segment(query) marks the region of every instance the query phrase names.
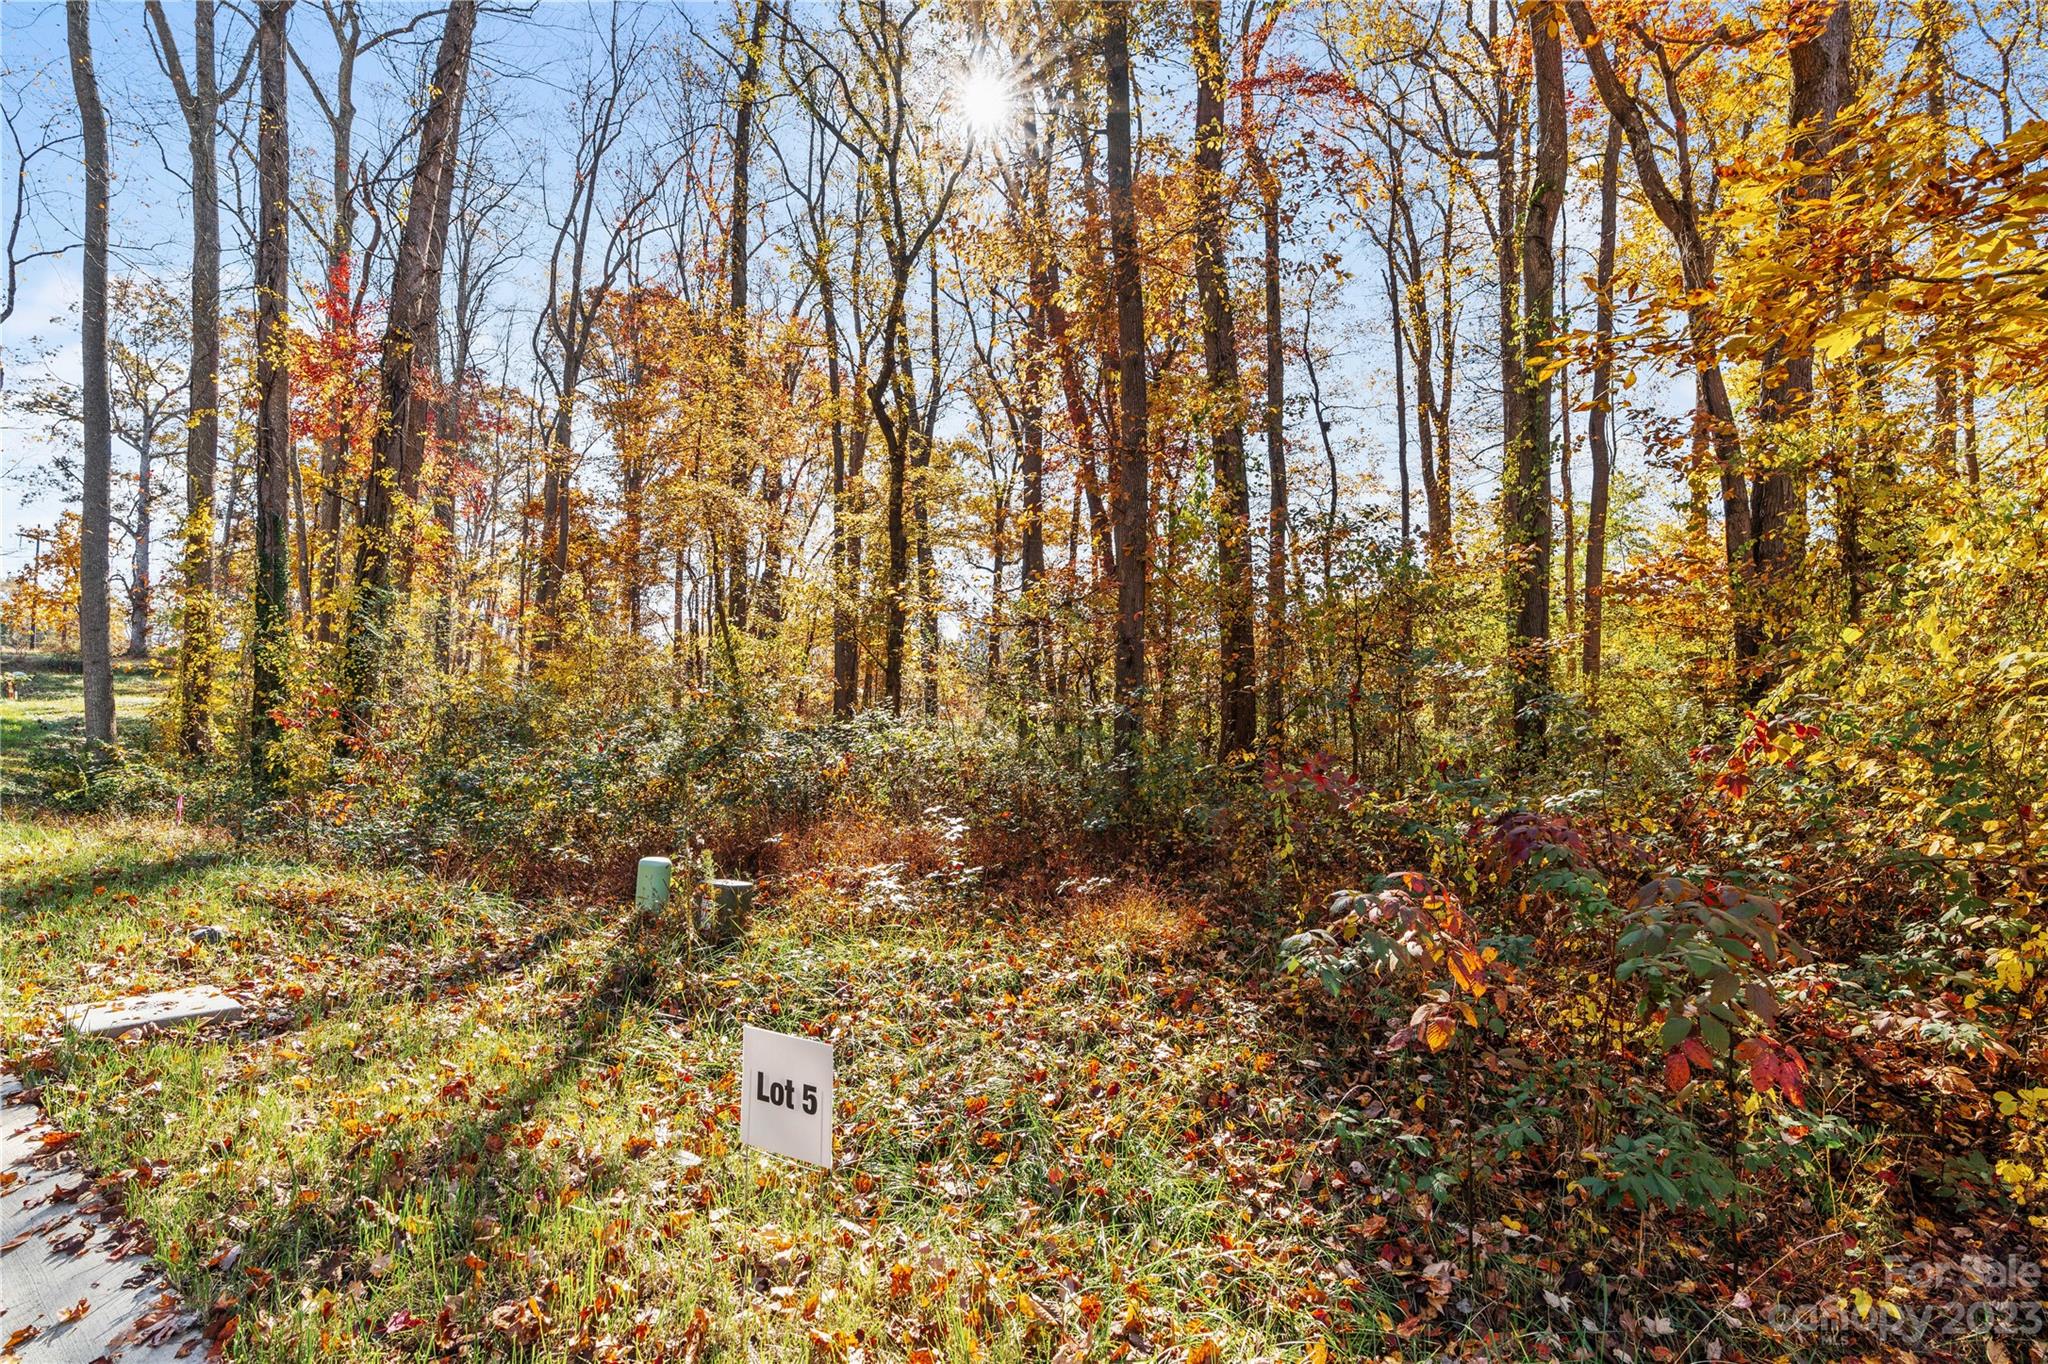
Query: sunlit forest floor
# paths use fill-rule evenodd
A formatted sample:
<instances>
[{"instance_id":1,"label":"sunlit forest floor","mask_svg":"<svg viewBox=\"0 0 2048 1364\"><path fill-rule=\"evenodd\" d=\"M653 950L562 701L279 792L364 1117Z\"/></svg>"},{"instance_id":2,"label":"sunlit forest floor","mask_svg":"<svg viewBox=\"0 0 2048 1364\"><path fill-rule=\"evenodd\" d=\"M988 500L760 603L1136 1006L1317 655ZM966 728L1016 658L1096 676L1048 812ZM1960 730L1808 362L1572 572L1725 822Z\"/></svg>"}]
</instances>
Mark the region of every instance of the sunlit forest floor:
<instances>
[{"instance_id":1,"label":"sunlit forest floor","mask_svg":"<svg viewBox=\"0 0 2048 1364\"><path fill-rule=\"evenodd\" d=\"M521 898L415 872L359 872L155 816L35 816L15 803L0 838L6 924L0 1014L7 1064L31 1083L86 1165L136 1217L232 1359L824 1360L1344 1359L1394 1357L1733 1359L1785 1354L1749 1308L1768 1294L1844 1284L1845 1260L1760 1236L1756 1261L1730 1265L1697 1227L1633 1217L1609 1223L1546 1176L1486 1196L1463 1248L1462 1132L1482 1120L1454 1063L1377 1073L1366 1041L1315 1015L1252 912L1195 885L1123 875L1076 878L1057 857L1007 871L970 865L957 824L838 822L782 837L762 853L760 906L738 942L709 948L676 916L636 915L613 868L579 890ZM828 1174L739 1147L736 1066L743 1023L821 1036L838 1046L838 1168ZM61 1005L205 982L249 1005L244 1021L151 1038L79 1039L53 1026ZM76 679L40 677L7 716L9 748L74 705ZM1820 1226L1863 1190L1814 1186L1798 1215ZM1967 1249L1968 1229L1926 1226L1925 1243ZM1510 1082L1528 1055L1503 1047L1487 1067ZM1490 1114L1486 1142L1512 1141L1512 1108ZM1918 1354L1851 1333L1870 1358ZM1834 1334L1804 1358L1852 1354ZM149 684L122 682L139 711Z\"/></svg>"},{"instance_id":2,"label":"sunlit forest floor","mask_svg":"<svg viewBox=\"0 0 2048 1364\"><path fill-rule=\"evenodd\" d=\"M4 1023L10 1038L61 1003L206 981L251 1002L254 1022L146 1041L68 1041L23 1060L43 1074L43 1099L95 1170L116 1173L167 1262L197 1301L245 1294L239 1331L257 1359L399 1354L483 1336L566 1352L648 1337L738 1344L775 1359L889 1343L937 1357L1041 1358L1048 1343L1227 1344L1231 1356L1296 1352L1315 1339L1366 1343L1428 1301L1435 1282L1413 1263L1415 1302L1386 1274L1369 1287L1347 1261L1370 1202L1329 1187L1331 1118L1312 1048L1252 982L1217 952L1197 908L1149 895L1083 895L1061 916L1010 915L874 857L882 840L819 849L773 880L743 946L699 953L675 927L599 902L524 903L415 877L352 877L156 822L6 826L9 935ZM841 1168L829 1176L737 1148L735 1065L741 1023L826 1035L839 1045ZM190 939L202 923L227 931L219 946Z\"/></svg>"}]
</instances>

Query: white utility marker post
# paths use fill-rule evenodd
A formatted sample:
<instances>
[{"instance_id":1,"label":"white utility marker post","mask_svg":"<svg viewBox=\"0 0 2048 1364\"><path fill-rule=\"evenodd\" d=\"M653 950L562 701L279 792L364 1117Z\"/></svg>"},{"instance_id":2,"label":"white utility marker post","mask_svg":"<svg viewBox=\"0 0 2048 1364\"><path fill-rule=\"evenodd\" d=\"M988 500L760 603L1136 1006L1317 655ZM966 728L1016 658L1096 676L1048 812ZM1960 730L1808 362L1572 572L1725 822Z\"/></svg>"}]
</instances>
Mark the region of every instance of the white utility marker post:
<instances>
[{"instance_id":1,"label":"white utility marker post","mask_svg":"<svg viewBox=\"0 0 2048 1364\"><path fill-rule=\"evenodd\" d=\"M732 879L712 879L707 883L712 919L709 931L713 941L722 942L730 938L752 913L756 887L753 881Z\"/></svg>"},{"instance_id":2,"label":"white utility marker post","mask_svg":"<svg viewBox=\"0 0 2048 1364\"><path fill-rule=\"evenodd\" d=\"M638 862L635 898L636 906L642 913L658 913L666 908L669 901L673 867L670 859L663 857L645 857Z\"/></svg>"},{"instance_id":3,"label":"white utility marker post","mask_svg":"<svg viewBox=\"0 0 2048 1364\"><path fill-rule=\"evenodd\" d=\"M834 1050L830 1043L744 1026L742 1047L741 1140L748 1145L831 1169L833 1163L833 1098Z\"/></svg>"}]
</instances>

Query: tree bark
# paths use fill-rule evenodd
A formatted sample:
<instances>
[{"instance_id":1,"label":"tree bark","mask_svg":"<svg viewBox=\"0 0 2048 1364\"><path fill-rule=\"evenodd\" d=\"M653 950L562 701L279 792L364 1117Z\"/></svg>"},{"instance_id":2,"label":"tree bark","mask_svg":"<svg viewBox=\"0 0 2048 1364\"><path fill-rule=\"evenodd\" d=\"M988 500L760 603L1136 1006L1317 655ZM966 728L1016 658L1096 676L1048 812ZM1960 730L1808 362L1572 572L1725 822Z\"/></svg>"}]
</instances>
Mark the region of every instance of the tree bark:
<instances>
[{"instance_id":1,"label":"tree bark","mask_svg":"<svg viewBox=\"0 0 2048 1364\"><path fill-rule=\"evenodd\" d=\"M108 273L110 170L106 116L99 92L91 46L88 0L66 0L67 39L75 98L80 118L86 171L81 314L82 499L78 615L84 700L85 737L88 745L112 744L115 728L110 649L109 566L112 418L108 349Z\"/></svg>"},{"instance_id":2,"label":"tree bark","mask_svg":"<svg viewBox=\"0 0 2048 1364\"><path fill-rule=\"evenodd\" d=\"M1508 558L1513 731L1518 748L1526 750L1540 741L1546 729L1545 698L1550 689L1550 582L1552 538L1550 429L1552 382L1547 366L1554 333L1557 222L1562 207L1566 161L1565 93L1561 39L1548 6L1538 6L1530 11L1531 51L1536 100L1536 144L1521 227L1521 322L1518 359L1521 426L1513 437Z\"/></svg>"},{"instance_id":3,"label":"tree bark","mask_svg":"<svg viewBox=\"0 0 2048 1364\"><path fill-rule=\"evenodd\" d=\"M1025 668L1031 692L1045 688L1046 625L1044 595L1044 388L1046 383L1054 273L1046 238L1051 229L1049 218L1049 157L1040 137L1035 105L1023 115L1022 139L1026 154L1025 183L1019 196L1017 222L1028 256L1028 293L1022 383L1020 472L1022 484L1019 607L1025 626Z\"/></svg>"},{"instance_id":4,"label":"tree bark","mask_svg":"<svg viewBox=\"0 0 2048 1364\"><path fill-rule=\"evenodd\" d=\"M446 180L456 172L455 154L477 10L476 0L452 0L434 70L409 201L416 209L404 221L394 262L387 324L381 347L379 408L358 533L353 595L346 631L343 695L352 730L362 733L377 686L391 610L392 520L399 497L408 496L417 477L407 453L429 416L429 405L415 398L415 385L438 318L438 287L446 238Z\"/></svg>"},{"instance_id":5,"label":"tree bark","mask_svg":"<svg viewBox=\"0 0 2048 1364\"><path fill-rule=\"evenodd\" d=\"M1107 87L1106 170L1112 280L1116 326L1119 424L1114 488L1118 592L1114 660L1115 742L1127 794L1134 783L1136 747L1144 726L1141 711L1146 680L1146 608L1150 518L1147 438L1148 408L1144 303L1133 192L1132 93L1128 11L1120 4L1102 10L1102 43Z\"/></svg>"},{"instance_id":6,"label":"tree bark","mask_svg":"<svg viewBox=\"0 0 2048 1364\"><path fill-rule=\"evenodd\" d=\"M853 606L858 592L857 567L858 541L848 524L851 513L851 481L858 476L858 469L849 465L848 439L842 405L843 381L835 297L820 243L817 268L826 341L828 391L831 399L832 485L831 557L833 572L833 715L842 719L851 717L856 707L858 687L858 644Z\"/></svg>"},{"instance_id":7,"label":"tree bark","mask_svg":"<svg viewBox=\"0 0 2048 1364\"><path fill-rule=\"evenodd\" d=\"M893 239L888 246L892 279L891 300L884 322L884 344L880 366L868 389L869 405L883 438L885 458L884 527L886 546L886 595L884 631L883 688L892 713L901 715L909 548L905 524L905 504L911 419L914 411L901 370L909 366L905 295L911 262Z\"/></svg>"},{"instance_id":8,"label":"tree bark","mask_svg":"<svg viewBox=\"0 0 2048 1364\"><path fill-rule=\"evenodd\" d=\"M1225 61L1220 34L1220 0L1195 0L1193 60L1197 79L1195 158L1198 203L1194 237L1196 285L1200 300L1211 456L1215 474L1217 542L1217 610L1220 680L1218 758L1225 763L1239 761L1255 747L1258 687L1255 651L1249 491L1245 462L1241 388L1233 317L1229 295L1225 187L1223 178Z\"/></svg>"},{"instance_id":9,"label":"tree bark","mask_svg":"<svg viewBox=\"0 0 2048 1364\"><path fill-rule=\"evenodd\" d=\"M1288 469L1284 430L1285 362L1280 273L1281 221L1279 182L1269 174L1262 177L1263 275L1265 315L1265 394L1263 420L1269 479L1266 593L1267 649L1265 704L1267 739L1277 749L1286 735L1286 699L1289 503Z\"/></svg>"},{"instance_id":10,"label":"tree bark","mask_svg":"<svg viewBox=\"0 0 2048 1364\"><path fill-rule=\"evenodd\" d=\"M1450 550L1450 506L1448 382L1439 390L1436 374L1437 346L1424 271L1422 241L1416 230L1411 199L1403 194L1394 202L1406 251L1406 319L1396 318L1396 340L1405 341L1415 372L1415 398L1418 471L1423 486L1425 517L1424 542L1428 564L1434 568ZM1441 307L1445 331L1443 360L1446 380L1451 369L1448 292ZM1451 220L1446 206L1444 228L1447 247ZM1438 271L1447 280L1448 268Z\"/></svg>"},{"instance_id":11,"label":"tree bark","mask_svg":"<svg viewBox=\"0 0 2048 1364\"><path fill-rule=\"evenodd\" d=\"M129 586L129 619L127 657L140 660L149 657L149 634L153 587L151 575L153 476L155 424L152 419L143 424L138 443L137 498Z\"/></svg>"},{"instance_id":12,"label":"tree bark","mask_svg":"<svg viewBox=\"0 0 2048 1364\"><path fill-rule=\"evenodd\" d=\"M259 126L258 131L259 225L255 273L257 299L255 387L258 407L255 440L255 566L249 771L259 800L275 795L283 781L281 708L287 703L286 656L291 644L287 519L291 452L286 310L289 286L289 140L284 31L292 0L267 0L259 6L258 33Z\"/></svg>"},{"instance_id":13,"label":"tree bark","mask_svg":"<svg viewBox=\"0 0 2048 1364\"><path fill-rule=\"evenodd\" d=\"M1781 661L1776 655L1787 642L1798 615L1797 581L1805 550L1806 478L1799 464L1798 431L1808 415L1813 391L1813 358L1810 346L1774 342L1765 356L1758 397L1758 446L1762 461L1752 489L1751 524L1755 589L1764 644L1772 651L1745 680L1746 694L1753 700L1770 687ZM1791 15L1790 155L1808 167L1829 153L1835 141L1833 125L1848 96L1851 28L1848 0L1795 0ZM1827 176L1811 170L1798 177L1781 216L1789 224L1799 214L1799 202L1827 193Z\"/></svg>"},{"instance_id":14,"label":"tree bark","mask_svg":"<svg viewBox=\"0 0 2048 1364\"><path fill-rule=\"evenodd\" d=\"M1603 594L1611 476L1613 463L1611 415L1614 329L1613 288L1618 220L1618 180L1622 138L1618 123L1610 116L1602 159L1596 275L1595 344L1591 381L1588 441L1591 462L1584 577L1584 634L1582 638L1582 667L1589 699L1597 705L1602 660Z\"/></svg>"},{"instance_id":15,"label":"tree bark","mask_svg":"<svg viewBox=\"0 0 2048 1364\"><path fill-rule=\"evenodd\" d=\"M744 398L746 381L749 241L749 217L752 211L750 176L754 126L766 25L769 13L769 0L755 0L741 63L739 84L735 99L731 212L728 236L727 332L731 411L732 481L741 490L752 484L753 460L744 453L753 445ZM743 529L734 528L727 567L727 598L731 621L745 629L749 616L748 543Z\"/></svg>"},{"instance_id":16,"label":"tree bark","mask_svg":"<svg viewBox=\"0 0 2048 1364\"><path fill-rule=\"evenodd\" d=\"M1522 260L1517 225L1520 211L1518 177L1521 116L1504 57L1497 56L1493 82L1492 132L1496 169L1492 223L1496 260L1496 339L1502 407L1502 468L1500 517L1504 543L1511 555L1515 550L1522 514L1517 501L1522 492L1516 466L1516 443L1524 426L1524 362L1517 296ZM1511 47L1511 35L1501 34L1500 0L1488 0L1488 34L1494 51L1505 54ZM1505 580L1511 623L1517 612L1517 570L1510 561Z\"/></svg>"},{"instance_id":17,"label":"tree bark","mask_svg":"<svg viewBox=\"0 0 2048 1364\"><path fill-rule=\"evenodd\" d=\"M1404 292L1393 224L1389 221L1385 254L1385 280L1390 322L1395 339L1392 345L1401 554L1404 568L1412 559L1412 494L1409 439L1409 406L1406 373L1406 346L1403 341L1402 296Z\"/></svg>"},{"instance_id":18,"label":"tree bark","mask_svg":"<svg viewBox=\"0 0 2048 1364\"><path fill-rule=\"evenodd\" d=\"M177 686L178 746L189 757L200 757L212 748L210 701L219 631L218 608L213 592L215 508L219 424L218 413L220 234L217 134L221 105L239 89L247 71L246 62L224 91L218 84L215 26L216 6L213 0L199 0L193 11L194 38L190 73L186 71L159 0L149 0L145 10L157 36L162 64L171 81L187 129L192 192L191 311L186 454L186 512L180 561L181 633Z\"/></svg>"}]
</instances>

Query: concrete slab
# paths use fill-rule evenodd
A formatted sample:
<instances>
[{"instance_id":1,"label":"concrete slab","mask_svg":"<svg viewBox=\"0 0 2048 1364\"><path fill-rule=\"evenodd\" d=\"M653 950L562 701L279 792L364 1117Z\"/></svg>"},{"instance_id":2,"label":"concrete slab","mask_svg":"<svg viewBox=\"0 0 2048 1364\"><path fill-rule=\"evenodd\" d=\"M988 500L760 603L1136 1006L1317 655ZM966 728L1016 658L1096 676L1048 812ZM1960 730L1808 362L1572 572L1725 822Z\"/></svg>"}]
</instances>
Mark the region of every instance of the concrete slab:
<instances>
[{"instance_id":1,"label":"concrete slab","mask_svg":"<svg viewBox=\"0 0 2048 1364\"><path fill-rule=\"evenodd\" d=\"M240 1018L244 1011L240 1002L209 986L119 998L65 1008L61 1014L67 1026L84 1035L117 1034L138 1028L167 1028L193 1022Z\"/></svg>"},{"instance_id":2,"label":"concrete slab","mask_svg":"<svg viewBox=\"0 0 2048 1364\"><path fill-rule=\"evenodd\" d=\"M11 1078L0 1086L0 1348L14 1342L6 1357L24 1364L161 1364L204 1359L206 1351L198 1320L145 1253L139 1228L106 1201L37 1106L25 1101Z\"/></svg>"}]
</instances>

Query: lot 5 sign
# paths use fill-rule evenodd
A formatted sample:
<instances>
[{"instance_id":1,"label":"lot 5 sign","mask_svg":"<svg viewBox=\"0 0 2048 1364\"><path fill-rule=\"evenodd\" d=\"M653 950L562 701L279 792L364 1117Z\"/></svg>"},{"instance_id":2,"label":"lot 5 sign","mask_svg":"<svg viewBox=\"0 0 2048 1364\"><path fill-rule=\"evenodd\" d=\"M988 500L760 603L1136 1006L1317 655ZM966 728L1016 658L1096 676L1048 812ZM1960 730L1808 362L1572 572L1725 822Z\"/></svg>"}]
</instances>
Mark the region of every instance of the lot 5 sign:
<instances>
[{"instance_id":1,"label":"lot 5 sign","mask_svg":"<svg viewBox=\"0 0 2048 1364\"><path fill-rule=\"evenodd\" d=\"M742 1066L741 1140L748 1145L828 1168L833 1165L833 1047L825 1042L749 1027L743 1029Z\"/></svg>"}]
</instances>

